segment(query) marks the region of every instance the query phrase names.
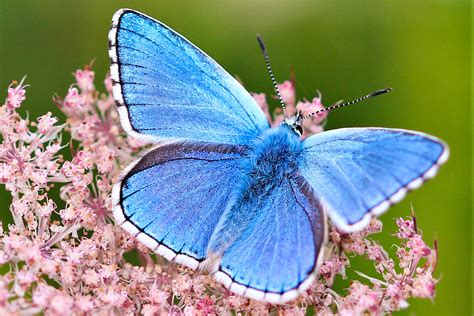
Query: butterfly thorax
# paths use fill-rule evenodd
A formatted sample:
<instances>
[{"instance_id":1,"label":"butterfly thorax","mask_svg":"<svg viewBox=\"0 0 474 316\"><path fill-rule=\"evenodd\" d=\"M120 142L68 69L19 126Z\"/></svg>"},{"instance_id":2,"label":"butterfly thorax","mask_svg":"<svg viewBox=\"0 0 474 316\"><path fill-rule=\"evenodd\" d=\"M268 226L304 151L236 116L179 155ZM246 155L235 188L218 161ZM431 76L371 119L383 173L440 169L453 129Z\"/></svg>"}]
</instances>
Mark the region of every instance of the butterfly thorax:
<instances>
[{"instance_id":1,"label":"butterfly thorax","mask_svg":"<svg viewBox=\"0 0 474 316\"><path fill-rule=\"evenodd\" d=\"M243 190L242 194L243 198L251 198L255 196L262 196L269 192L272 188L276 186L286 177L294 173L298 164L298 158L300 154L302 146L302 142L296 132L287 123L282 123L280 126L267 130L254 141L253 141L247 154L247 158L241 164L243 177L245 178Z\"/></svg>"}]
</instances>

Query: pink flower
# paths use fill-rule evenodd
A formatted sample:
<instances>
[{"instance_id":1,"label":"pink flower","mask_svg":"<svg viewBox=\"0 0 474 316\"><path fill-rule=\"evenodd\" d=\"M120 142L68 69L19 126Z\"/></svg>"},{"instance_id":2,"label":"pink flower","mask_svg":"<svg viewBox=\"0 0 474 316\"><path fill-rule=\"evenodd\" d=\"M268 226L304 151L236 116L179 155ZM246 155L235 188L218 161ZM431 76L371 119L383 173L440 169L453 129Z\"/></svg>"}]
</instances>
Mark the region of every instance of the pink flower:
<instances>
[{"instance_id":1,"label":"pink flower","mask_svg":"<svg viewBox=\"0 0 474 316\"><path fill-rule=\"evenodd\" d=\"M4 307L7 305L9 296L10 296L10 293L6 283L2 281L0 281L0 307Z\"/></svg>"},{"instance_id":2,"label":"pink flower","mask_svg":"<svg viewBox=\"0 0 474 316\"><path fill-rule=\"evenodd\" d=\"M295 98L295 88L292 82L288 80L287 80L282 83L277 85L283 102L285 103L290 110L294 109L296 96Z\"/></svg>"},{"instance_id":3,"label":"pink flower","mask_svg":"<svg viewBox=\"0 0 474 316\"><path fill-rule=\"evenodd\" d=\"M199 299L197 300L196 305L196 309L202 313L202 314L207 315L214 313L214 309L215 309L214 305L215 303L213 299L208 296L203 297L205 298Z\"/></svg>"},{"instance_id":4,"label":"pink flower","mask_svg":"<svg viewBox=\"0 0 474 316\"><path fill-rule=\"evenodd\" d=\"M75 109L82 107L83 103L82 104L82 99L77 88L74 87L70 87L63 103L64 107L68 108Z\"/></svg>"},{"instance_id":5,"label":"pink flower","mask_svg":"<svg viewBox=\"0 0 474 316\"><path fill-rule=\"evenodd\" d=\"M45 134L50 131L50 130L53 126L58 120L56 117L51 117L51 112L48 112L48 113L38 118L38 129L41 134Z\"/></svg>"},{"instance_id":6,"label":"pink flower","mask_svg":"<svg viewBox=\"0 0 474 316\"><path fill-rule=\"evenodd\" d=\"M45 185L47 182L47 171L43 170L39 170L35 171L32 171L29 176L30 179L34 182L40 185Z\"/></svg>"},{"instance_id":7,"label":"pink flower","mask_svg":"<svg viewBox=\"0 0 474 316\"><path fill-rule=\"evenodd\" d=\"M59 264L53 260L49 259L51 258L46 259L46 258L41 262L40 267L41 271L46 275L51 278L54 277L56 277L58 270Z\"/></svg>"},{"instance_id":8,"label":"pink flower","mask_svg":"<svg viewBox=\"0 0 474 316\"><path fill-rule=\"evenodd\" d=\"M248 300L242 297L243 296L235 295L231 295L226 298L226 306L228 309L232 309L239 310L247 301Z\"/></svg>"},{"instance_id":9,"label":"pink flower","mask_svg":"<svg viewBox=\"0 0 474 316\"><path fill-rule=\"evenodd\" d=\"M288 307L287 309L283 310L282 315L289 316L303 316L307 315L307 313L306 308L302 307L294 306L292 307Z\"/></svg>"},{"instance_id":10,"label":"pink flower","mask_svg":"<svg viewBox=\"0 0 474 316\"><path fill-rule=\"evenodd\" d=\"M82 276L82 282L83 280L85 284L90 285L97 286L100 284L101 278L100 280L100 276L98 273L91 269L87 269Z\"/></svg>"},{"instance_id":11,"label":"pink flower","mask_svg":"<svg viewBox=\"0 0 474 316\"><path fill-rule=\"evenodd\" d=\"M150 297L150 301L154 304L160 306L165 304L169 296L170 295L166 292L153 285L150 290L149 297Z\"/></svg>"},{"instance_id":12,"label":"pink flower","mask_svg":"<svg viewBox=\"0 0 474 316\"><path fill-rule=\"evenodd\" d=\"M16 276L16 284L20 289L21 287L21 295L30 287L32 283L37 281L37 276L31 271L25 270L27 269L23 269L19 271L18 272Z\"/></svg>"},{"instance_id":13,"label":"pink flower","mask_svg":"<svg viewBox=\"0 0 474 316\"><path fill-rule=\"evenodd\" d=\"M27 254L26 261L28 264L33 265L39 264L42 262L43 256L42 252L39 245L38 244L34 244L29 247Z\"/></svg>"},{"instance_id":14,"label":"pink flower","mask_svg":"<svg viewBox=\"0 0 474 316\"><path fill-rule=\"evenodd\" d=\"M339 311L339 316L353 316L357 315L353 309L349 308L344 308Z\"/></svg>"},{"instance_id":15,"label":"pink flower","mask_svg":"<svg viewBox=\"0 0 474 316\"><path fill-rule=\"evenodd\" d=\"M83 70L77 70L74 74L78 85L81 90L81 91L86 92L92 91L94 89L94 85L93 80L94 82L95 73L87 68Z\"/></svg>"},{"instance_id":16,"label":"pink flower","mask_svg":"<svg viewBox=\"0 0 474 316\"><path fill-rule=\"evenodd\" d=\"M116 157L115 151L107 146L101 146L95 148L96 162L97 170L101 173L106 173L111 172L113 167L114 167L115 161L115 155Z\"/></svg>"},{"instance_id":17,"label":"pink flower","mask_svg":"<svg viewBox=\"0 0 474 316\"><path fill-rule=\"evenodd\" d=\"M48 199L46 204L41 205L39 209L38 210L39 215L43 217L49 217L53 212L56 208L56 206L53 200L49 199Z\"/></svg>"},{"instance_id":18,"label":"pink flower","mask_svg":"<svg viewBox=\"0 0 474 316\"><path fill-rule=\"evenodd\" d=\"M112 92L113 86L111 76L110 78L110 74L109 72L106 76L106 78L104 80L104 85L106 89L106 90L110 95Z\"/></svg>"},{"instance_id":19,"label":"pink flower","mask_svg":"<svg viewBox=\"0 0 474 316\"><path fill-rule=\"evenodd\" d=\"M185 306L182 314L185 316L200 315L208 315L211 313L206 313L204 312L198 313L197 309L193 306L192 305L188 305L186 306ZM179 313L174 314L177 315L179 315Z\"/></svg>"},{"instance_id":20,"label":"pink flower","mask_svg":"<svg viewBox=\"0 0 474 316\"><path fill-rule=\"evenodd\" d=\"M61 270L61 281L66 285L73 285L78 277L74 265L70 263L65 263L60 266Z\"/></svg>"},{"instance_id":21,"label":"pink flower","mask_svg":"<svg viewBox=\"0 0 474 316\"><path fill-rule=\"evenodd\" d=\"M33 297L32 299L34 304L40 307L45 309L50 305L51 299L55 294L56 290L52 287L48 285L44 284L39 284L33 291Z\"/></svg>"},{"instance_id":22,"label":"pink flower","mask_svg":"<svg viewBox=\"0 0 474 316\"><path fill-rule=\"evenodd\" d=\"M8 262L9 260L9 258L7 254L2 250L0 250L0 265L2 265Z\"/></svg>"},{"instance_id":23,"label":"pink flower","mask_svg":"<svg viewBox=\"0 0 474 316\"><path fill-rule=\"evenodd\" d=\"M184 295L188 293L192 287L192 279L188 276L184 276L173 281L173 292L177 294L178 295Z\"/></svg>"},{"instance_id":24,"label":"pink flower","mask_svg":"<svg viewBox=\"0 0 474 316\"><path fill-rule=\"evenodd\" d=\"M333 281L336 275L341 275L344 279L345 277L345 265L347 264L347 260L344 256L340 255L342 256L334 256L327 260L321 265L319 274L325 278L328 283L328 284L332 284Z\"/></svg>"},{"instance_id":25,"label":"pink flower","mask_svg":"<svg viewBox=\"0 0 474 316\"><path fill-rule=\"evenodd\" d=\"M373 246L368 246L367 251L368 256L370 260L377 262L378 262L382 261L385 257L383 249L378 245L371 245Z\"/></svg>"},{"instance_id":26,"label":"pink flower","mask_svg":"<svg viewBox=\"0 0 474 316\"><path fill-rule=\"evenodd\" d=\"M420 235L415 235L415 236L408 240L407 245L408 248L410 248L412 254L416 256L423 257L427 257L430 253L431 251L429 247L427 247L425 243L422 239Z\"/></svg>"},{"instance_id":27,"label":"pink flower","mask_svg":"<svg viewBox=\"0 0 474 316\"><path fill-rule=\"evenodd\" d=\"M312 114L313 113L322 110L326 109L325 108L322 103L322 99L320 95L319 97L315 97L311 102L306 101L302 102L300 100L296 106L297 110L302 112L303 116ZM324 112L316 114L312 117L312 124L319 124L323 122L326 118L328 112Z\"/></svg>"},{"instance_id":28,"label":"pink flower","mask_svg":"<svg viewBox=\"0 0 474 316\"><path fill-rule=\"evenodd\" d=\"M435 294L435 285L436 283L432 276L428 274L425 274L415 279L412 292L414 296L422 298L433 298Z\"/></svg>"},{"instance_id":29,"label":"pink flower","mask_svg":"<svg viewBox=\"0 0 474 316\"><path fill-rule=\"evenodd\" d=\"M258 105L263 111L266 117L269 122L272 122L273 120L269 111L269 107L267 102L266 99L266 95L263 93L252 93L252 96Z\"/></svg>"},{"instance_id":30,"label":"pink flower","mask_svg":"<svg viewBox=\"0 0 474 316\"><path fill-rule=\"evenodd\" d=\"M59 292L57 294L52 297L50 303L49 301L49 306L52 312L57 315L65 315L70 314L73 307L74 302L73 298L66 294Z\"/></svg>"},{"instance_id":31,"label":"pink flower","mask_svg":"<svg viewBox=\"0 0 474 316\"><path fill-rule=\"evenodd\" d=\"M93 310L95 306L93 298L89 295L85 295L87 296L79 296L74 299L75 301L75 306L82 312L86 312L84 313L90 312Z\"/></svg>"},{"instance_id":32,"label":"pink flower","mask_svg":"<svg viewBox=\"0 0 474 316\"><path fill-rule=\"evenodd\" d=\"M395 282L397 283L389 284L387 287L386 295L396 302L402 300L406 296L406 292L403 287L403 285L399 282Z\"/></svg>"},{"instance_id":33,"label":"pink flower","mask_svg":"<svg viewBox=\"0 0 474 316\"><path fill-rule=\"evenodd\" d=\"M407 239L413 237L415 234L415 230L414 221L410 219L411 220L405 220L402 218L398 218L396 221L399 230L397 234L398 238L403 239Z\"/></svg>"},{"instance_id":34,"label":"pink flower","mask_svg":"<svg viewBox=\"0 0 474 316\"><path fill-rule=\"evenodd\" d=\"M117 275L117 266L113 265L102 265L102 266L99 271L99 273L102 279L108 281L112 281L116 279Z\"/></svg>"},{"instance_id":35,"label":"pink flower","mask_svg":"<svg viewBox=\"0 0 474 316\"><path fill-rule=\"evenodd\" d=\"M152 304L148 304L144 305L141 311L142 315L147 316L152 316L159 315L160 313L160 309L158 306L150 305Z\"/></svg>"},{"instance_id":36,"label":"pink flower","mask_svg":"<svg viewBox=\"0 0 474 316\"><path fill-rule=\"evenodd\" d=\"M73 208L73 207L69 207L60 211L61 218L65 221L71 221L75 219L76 219L77 215L76 209Z\"/></svg>"},{"instance_id":37,"label":"pink flower","mask_svg":"<svg viewBox=\"0 0 474 316\"><path fill-rule=\"evenodd\" d=\"M26 92L24 88L27 86L22 85L23 81L23 78L22 80L19 84L13 83L8 87L8 92L6 104L8 108L13 109L19 108L20 107L22 102L27 98L25 96Z\"/></svg>"},{"instance_id":38,"label":"pink flower","mask_svg":"<svg viewBox=\"0 0 474 316\"><path fill-rule=\"evenodd\" d=\"M5 163L0 163L0 183L1 183L5 184L10 178L14 172L11 167Z\"/></svg>"},{"instance_id":39,"label":"pink flower","mask_svg":"<svg viewBox=\"0 0 474 316\"><path fill-rule=\"evenodd\" d=\"M124 291L117 291L111 288L104 293L99 295L100 298L103 302L112 306L120 307L121 306L126 302L127 298L127 293Z\"/></svg>"}]
</instances>

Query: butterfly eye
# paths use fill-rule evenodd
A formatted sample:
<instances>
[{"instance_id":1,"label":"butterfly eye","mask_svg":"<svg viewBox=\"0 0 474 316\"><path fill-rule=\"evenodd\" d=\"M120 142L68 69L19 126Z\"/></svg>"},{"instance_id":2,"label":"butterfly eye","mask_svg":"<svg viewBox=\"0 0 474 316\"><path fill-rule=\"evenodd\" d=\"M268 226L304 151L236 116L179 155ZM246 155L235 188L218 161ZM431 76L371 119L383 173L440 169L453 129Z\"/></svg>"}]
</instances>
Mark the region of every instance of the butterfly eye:
<instances>
[{"instance_id":1,"label":"butterfly eye","mask_svg":"<svg viewBox=\"0 0 474 316\"><path fill-rule=\"evenodd\" d=\"M294 129L301 137L303 133L303 129L301 125L296 125L295 124Z\"/></svg>"}]
</instances>

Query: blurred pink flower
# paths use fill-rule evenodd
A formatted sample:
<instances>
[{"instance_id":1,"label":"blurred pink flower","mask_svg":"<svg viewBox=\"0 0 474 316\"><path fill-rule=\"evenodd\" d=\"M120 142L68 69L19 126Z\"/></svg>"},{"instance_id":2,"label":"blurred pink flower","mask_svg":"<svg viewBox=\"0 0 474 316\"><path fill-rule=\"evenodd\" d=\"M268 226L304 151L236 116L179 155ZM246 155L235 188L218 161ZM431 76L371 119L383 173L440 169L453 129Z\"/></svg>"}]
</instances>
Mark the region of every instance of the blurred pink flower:
<instances>
[{"instance_id":1,"label":"blurred pink flower","mask_svg":"<svg viewBox=\"0 0 474 316\"><path fill-rule=\"evenodd\" d=\"M66 96L63 103L64 107L73 109L81 107L82 103L82 99L81 97L78 89L74 87L70 87Z\"/></svg>"},{"instance_id":2,"label":"blurred pink flower","mask_svg":"<svg viewBox=\"0 0 474 316\"><path fill-rule=\"evenodd\" d=\"M331 228L325 254L317 281L294 302L279 306L254 301L231 293L210 277L153 255L135 239L113 224L111 189L123 167L139 155L146 145L122 131L111 92L112 86L109 76L103 82L108 93L99 94L94 85L94 72L89 67L74 73L77 87L71 86L64 98L55 97L54 101L67 118L63 124L49 112L34 121L22 118L16 111L25 99L25 87L22 82L10 85L5 103L0 109L0 181L11 195L10 209L13 223L0 227L0 264L5 272L0 277L0 315L25 314L66 315L109 315L114 314L179 315L260 314L304 315L310 311L322 315L388 314L408 307L407 299L414 297L434 299L437 280L432 276L437 264L437 247L431 248L423 241L413 218L397 220L398 229L396 257L391 258L383 248L369 236L382 230L382 223L375 218L366 229L358 233L346 234ZM351 286L340 294L331 288L338 277L345 279L350 260L355 255L363 256L374 264L376 273L372 276L356 271L359 277L351 280ZM311 112L323 108L320 95L311 101L296 102L294 85L288 80L279 86L290 114L300 111ZM265 94L252 94L273 126L282 120L281 112L270 114ZM305 136L321 131L326 114L304 121ZM129 262L131 251L140 264ZM54 190L59 192L59 198L50 192Z\"/></svg>"},{"instance_id":3,"label":"blurred pink flower","mask_svg":"<svg viewBox=\"0 0 474 316\"><path fill-rule=\"evenodd\" d=\"M42 134L46 134L50 131L53 126L58 120L57 118L50 116L52 115L51 112L48 112L48 113L38 118L38 131Z\"/></svg>"},{"instance_id":4,"label":"blurred pink flower","mask_svg":"<svg viewBox=\"0 0 474 316\"><path fill-rule=\"evenodd\" d=\"M413 256L426 257L430 254L431 250L430 249L425 243L422 239L420 235L414 235L407 243L407 245L410 249Z\"/></svg>"},{"instance_id":5,"label":"blurred pink flower","mask_svg":"<svg viewBox=\"0 0 474 316\"><path fill-rule=\"evenodd\" d=\"M213 299L207 295L202 298L198 299L196 303L196 310L205 315L209 315L214 313L215 311L215 306L214 308L215 303Z\"/></svg>"},{"instance_id":6,"label":"blurred pink flower","mask_svg":"<svg viewBox=\"0 0 474 316\"><path fill-rule=\"evenodd\" d=\"M314 97L312 101L310 102L306 100L302 102L298 102L297 107L298 111L302 111L301 112L303 116L312 114L312 113L317 111L322 110L325 108L322 103L322 98L320 93L318 97ZM328 112L323 112L321 113L315 114L314 119L312 122L314 124L320 124L326 119L327 115Z\"/></svg>"},{"instance_id":7,"label":"blurred pink flower","mask_svg":"<svg viewBox=\"0 0 474 316\"><path fill-rule=\"evenodd\" d=\"M286 106L289 111L294 112L295 102L296 98L294 85L291 81L287 80L282 83L277 85L280 92L281 97Z\"/></svg>"},{"instance_id":8,"label":"blurred pink flower","mask_svg":"<svg viewBox=\"0 0 474 316\"><path fill-rule=\"evenodd\" d=\"M323 112L314 115L308 118L303 121L303 128L304 132L302 137L305 138L313 134L319 133L323 131L323 126L321 125L327 117L328 112ZM325 108L322 103L322 98L320 93L319 96L314 98L311 102L306 100L302 102L301 101L296 105L297 111L301 112L303 116L312 114L317 111L322 110Z\"/></svg>"},{"instance_id":9,"label":"blurred pink flower","mask_svg":"<svg viewBox=\"0 0 474 316\"><path fill-rule=\"evenodd\" d=\"M269 106L266 100L266 95L263 93L252 93L252 96L256 102L263 111L268 121L270 122L273 120L269 111Z\"/></svg>"},{"instance_id":10,"label":"blurred pink flower","mask_svg":"<svg viewBox=\"0 0 474 316\"><path fill-rule=\"evenodd\" d=\"M78 69L75 73L75 77L78 85L82 92L86 92L86 93L93 90L94 88L94 81L95 73L88 68L91 66L86 66L84 70Z\"/></svg>"},{"instance_id":11,"label":"blurred pink flower","mask_svg":"<svg viewBox=\"0 0 474 316\"><path fill-rule=\"evenodd\" d=\"M24 77L18 84L15 80L8 88L8 94L6 102L6 106L11 109L20 108L21 104L26 98L25 94L26 94L25 86L23 85Z\"/></svg>"}]
</instances>

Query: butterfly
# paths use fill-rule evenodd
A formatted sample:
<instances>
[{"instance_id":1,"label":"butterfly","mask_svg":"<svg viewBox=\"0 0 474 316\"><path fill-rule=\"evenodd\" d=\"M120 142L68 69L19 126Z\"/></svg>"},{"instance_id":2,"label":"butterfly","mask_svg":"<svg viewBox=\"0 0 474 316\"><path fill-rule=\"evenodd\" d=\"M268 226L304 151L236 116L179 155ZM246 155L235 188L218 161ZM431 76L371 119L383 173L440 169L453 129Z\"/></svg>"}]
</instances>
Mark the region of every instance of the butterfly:
<instances>
[{"instance_id":1,"label":"butterfly","mask_svg":"<svg viewBox=\"0 0 474 316\"><path fill-rule=\"evenodd\" d=\"M437 138L419 132L382 128L345 128L323 132L301 140L301 116L288 117L277 127L271 128L263 112L242 85L206 54L183 37L162 23L137 11L122 9L115 13L109 36L110 73L113 84L113 93L123 127L128 134L156 146L124 170L112 192L115 222L152 250L170 260L194 269L205 269L232 292L254 299L271 303L284 303L294 299L309 287L316 278L323 256L327 233L327 214L338 230L353 232L366 227L373 217L382 213L408 193L435 175L440 165L447 160L449 153L447 145Z\"/></svg>"}]
</instances>

